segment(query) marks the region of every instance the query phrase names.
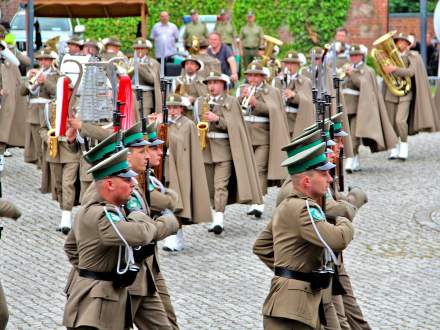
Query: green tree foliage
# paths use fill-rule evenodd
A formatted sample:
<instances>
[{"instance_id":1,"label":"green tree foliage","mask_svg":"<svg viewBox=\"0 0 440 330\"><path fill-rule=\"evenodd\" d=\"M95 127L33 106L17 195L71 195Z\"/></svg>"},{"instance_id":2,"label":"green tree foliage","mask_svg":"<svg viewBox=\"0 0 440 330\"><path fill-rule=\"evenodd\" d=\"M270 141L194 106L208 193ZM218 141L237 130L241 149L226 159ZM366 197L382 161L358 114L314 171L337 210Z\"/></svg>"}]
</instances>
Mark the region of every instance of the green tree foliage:
<instances>
[{"instance_id":1,"label":"green tree foliage","mask_svg":"<svg viewBox=\"0 0 440 330\"><path fill-rule=\"evenodd\" d=\"M207 0L203 1L191 0L149 0L147 2L149 10L148 25L149 32L153 24L159 21L159 13L165 9L170 15L170 21L179 26L183 24L182 17L194 9L198 10L199 14L217 14L223 8L228 9L232 14L234 24L238 31L246 22L246 15L249 10L255 11L257 23L263 27L265 33L281 39L285 42L283 52L289 49L308 50L316 43L323 45L332 39L336 28L344 25L349 8L351 4L351 0L330 1L326 0L275 0L271 1L251 0ZM81 20L86 27L86 37L101 38L112 36L117 36L122 40L124 50L129 49L136 34L139 18L122 18L120 19L97 19Z\"/></svg>"},{"instance_id":2,"label":"green tree foliage","mask_svg":"<svg viewBox=\"0 0 440 330\"><path fill-rule=\"evenodd\" d=\"M419 8L420 3L419 0L389 0L389 12L392 13L418 13L420 9ZM427 11L432 13L434 10L437 3L437 0L427 0Z\"/></svg>"}]
</instances>

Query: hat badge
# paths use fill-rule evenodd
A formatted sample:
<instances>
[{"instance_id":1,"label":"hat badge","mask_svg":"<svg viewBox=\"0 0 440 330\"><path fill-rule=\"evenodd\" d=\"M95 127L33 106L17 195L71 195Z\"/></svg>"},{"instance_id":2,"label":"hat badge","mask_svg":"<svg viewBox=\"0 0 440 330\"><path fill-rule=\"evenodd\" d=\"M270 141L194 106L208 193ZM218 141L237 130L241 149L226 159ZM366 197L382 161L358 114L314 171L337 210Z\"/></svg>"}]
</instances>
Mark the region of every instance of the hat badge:
<instances>
[{"instance_id":1,"label":"hat badge","mask_svg":"<svg viewBox=\"0 0 440 330\"><path fill-rule=\"evenodd\" d=\"M256 65L254 65L256 64L252 65L251 69L254 70L256 69Z\"/></svg>"},{"instance_id":2,"label":"hat badge","mask_svg":"<svg viewBox=\"0 0 440 330\"><path fill-rule=\"evenodd\" d=\"M212 77L216 76L215 75L213 71L211 71L209 75Z\"/></svg>"},{"instance_id":3,"label":"hat badge","mask_svg":"<svg viewBox=\"0 0 440 330\"><path fill-rule=\"evenodd\" d=\"M288 56L288 58L292 58L293 57L292 53L289 53Z\"/></svg>"},{"instance_id":4,"label":"hat badge","mask_svg":"<svg viewBox=\"0 0 440 330\"><path fill-rule=\"evenodd\" d=\"M170 99L171 102L174 102L174 96L171 96Z\"/></svg>"},{"instance_id":5,"label":"hat badge","mask_svg":"<svg viewBox=\"0 0 440 330\"><path fill-rule=\"evenodd\" d=\"M142 40L138 40L138 43L139 45L142 44Z\"/></svg>"}]
</instances>

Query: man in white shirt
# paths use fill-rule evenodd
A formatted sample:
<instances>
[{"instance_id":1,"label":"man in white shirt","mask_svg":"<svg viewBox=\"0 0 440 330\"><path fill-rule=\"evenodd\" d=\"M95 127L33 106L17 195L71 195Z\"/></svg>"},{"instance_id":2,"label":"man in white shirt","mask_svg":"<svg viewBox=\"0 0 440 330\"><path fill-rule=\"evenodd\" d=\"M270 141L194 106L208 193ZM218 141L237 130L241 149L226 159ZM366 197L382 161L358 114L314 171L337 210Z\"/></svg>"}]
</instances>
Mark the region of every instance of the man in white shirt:
<instances>
[{"instance_id":1,"label":"man in white shirt","mask_svg":"<svg viewBox=\"0 0 440 330\"><path fill-rule=\"evenodd\" d=\"M151 32L150 37L154 42L156 54L156 58L157 58L159 62L162 57L166 58L176 53L176 43L179 37L179 33L177 28L175 24L169 22L169 17L168 12L164 11L160 13L160 22L156 23L153 27Z\"/></svg>"}]
</instances>

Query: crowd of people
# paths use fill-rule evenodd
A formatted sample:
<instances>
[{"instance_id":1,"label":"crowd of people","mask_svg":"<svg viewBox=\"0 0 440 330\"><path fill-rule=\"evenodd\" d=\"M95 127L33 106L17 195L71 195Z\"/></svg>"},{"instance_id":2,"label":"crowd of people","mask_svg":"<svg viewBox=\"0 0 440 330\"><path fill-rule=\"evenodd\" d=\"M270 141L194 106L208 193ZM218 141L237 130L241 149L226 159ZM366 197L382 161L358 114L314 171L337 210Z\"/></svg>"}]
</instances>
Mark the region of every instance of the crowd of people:
<instances>
[{"instance_id":1,"label":"crowd of people","mask_svg":"<svg viewBox=\"0 0 440 330\"><path fill-rule=\"evenodd\" d=\"M158 257L157 242L163 240L163 250L176 253L184 249L183 226L209 222L208 232L220 236L225 229L225 208L233 203L248 204L247 216L259 218L265 213L265 197L269 187L279 186L277 205L266 228L255 241L253 251L274 273L270 291L263 307L265 329L357 329L370 329L355 298L349 276L344 268L343 251L353 238L353 219L358 209L367 202L367 196L359 187L344 192L343 174L361 170L359 149L362 144L373 152L390 150L389 160L408 158L408 134L440 131L439 96L432 97L424 64L418 53L410 50L412 40L402 32L391 36L404 64L382 64L381 75L395 79L400 84L379 84L375 71L366 65L367 48L362 45L349 45L345 28L337 29L332 46L312 48L308 59L299 51L291 50L278 60L276 50L269 54L265 50L263 30L256 24L253 12L247 14L248 23L239 32L239 42L226 12L222 12L214 33L208 33L205 25L199 21L195 10L183 36L187 48L192 50L196 39L198 47L181 64L182 74L171 83L161 76L160 61L175 53L178 32L164 11L151 31L151 41L140 37L133 41L133 57L129 61L121 51L121 42L115 37L105 38L102 49L95 40L72 38L67 42L68 54L61 59L49 45L35 53L38 69L31 68L21 81L18 64L29 66L30 59L4 41L7 31L0 29L1 64L0 167L6 166L4 159L8 147L24 146L24 161L41 169L41 193L50 193L60 206L59 230L66 235L64 250L72 266L68 278L63 324L69 329L125 329L135 325L139 329L179 329ZM96 101L99 71L104 76L113 100L111 116L93 121L85 120L87 112L97 112L97 104L87 105L88 97ZM76 83L62 67L70 61L76 61L86 72ZM238 47L243 59L245 81L239 84L238 67L231 48ZM5 200L0 200L0 216L19 217L18 211ZM68 104L67 118L53 121L51 109L63 108ZM0 316L8 314L0 286ZM237 83L236 96L229 89L232 81ZM72 218L72 208L80 204L79 212ZM88 80L93 76L97 82L94 86ZM154 44L156 55L150 54ZM92 66L95 74L87 74Z\"/></svg>"}]
</instances>

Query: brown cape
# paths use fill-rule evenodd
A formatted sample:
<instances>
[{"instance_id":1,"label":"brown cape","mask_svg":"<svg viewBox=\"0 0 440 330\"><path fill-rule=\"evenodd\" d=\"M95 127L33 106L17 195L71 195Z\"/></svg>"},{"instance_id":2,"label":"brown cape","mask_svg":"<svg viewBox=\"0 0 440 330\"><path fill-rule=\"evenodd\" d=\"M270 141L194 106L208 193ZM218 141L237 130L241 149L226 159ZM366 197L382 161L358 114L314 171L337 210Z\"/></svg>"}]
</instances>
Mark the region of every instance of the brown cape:
<instances>
[{"instance_id":1,"label":"brown cape","mask_svg":"<svg viewBox=\"0 0 440 330\"><path fill-rule=\"evenodd\" d=\"M143 63L142 62L138 69L148 71L149 74L154 77L154 83L153 85L154 89L153 94L154 92L154 110L157 114L162 112L162 96L160 86L160 64L154 59L150 57L149 56L148 61L151 61L151 64Z\"/></svg>"},{"instance_id":2,"label":"brown cape","mask_svg":"<svg viewBox=\"0 0 440 330\"><path fill-rule=\"evenodd\" d=\"M8 145L13 146L23 147L25 143L25 126L27 109L26 98L20 94L21 79L18 67L6 60L0 66L0 75L2 82L0 89L3 89L3 93L0 112L0 141Z\"/></svg>"},{"instance_id":3,"label":"brown cape","mask_svg":"<svg viewBox=\"0 0 440 330\"><path fill-rule=\"evenodd\" d=\"M225 100L223 106L223 113L227 126L232 156L233 158L234 170L236 182L234 187L229 192L229 203L234 202L244 204L261 204L263 203L255 160L251 142L241 113L241 109L240 105L235 97L225 96Z\"/></svg>"},{"instance_id":4,"label":"brown cape","mask_svg":"<svg viewBox=\"0 0 440 330\"><path fill-rule=\"evenodd\" d=\"M279 90L271 86L267 85L263 88L262 96L269 109L270 133L270 146L268 166L268 181L279 181L285 179L287 171L279 165L286 159L286 154L280 149L285 145L289 143L289 132L287 124L287 118L284 109L283 101ZM267 185L271 187L271 184Z\"/></svg>"},{"instance_id":5,"label":"brown cape","mask_svg":"<svg viewBox=\"0 0 440 330\"><path fill-rule=\"evenodd\" d=\"M207 222L211 220L211 216L209 192L205 172L202 154L199 143L197 128L193 121L182 115L175 124L171 125L168 132L169 142L169 161L168 159L170 188L178 193L179 199L177 207L180 211L176 212L176 216L187 219L189 223L184 223L186 224Z\"/></svg>"},{"instance_id":6,"label":"brown cape","mask_svg":"<svg viewBox=\"0 0 440 330\"><path fill-rule=\"evenodd\" d=\"M422 58L417 52L411 51L408 55L410 62L414 64L416 72L412 80L414 86L415 96L412 101L410 114L408 120L408 124L409 134L412 135L423 131L434 132L440 130L440 115L434 102L432 96L425 67Z\"/></svg>"},{"instance_id":7,"label":"brown cape","mask_svg":"<svg viewBox=\"0 0 440 330\"><path fill-rule=\"evenodd\" d=\"M376 77L373 70L364 64L359 75L360 85L360 91L356 122L357 122L355 135L363 140L363 144L369 146L372 152L377 152L394 148L397 142L397 137L390 122L382 95L378 85Z\"/></svg>"},{"instance_id":8,"label":"brown cape","mask_svg":"<svg viewBox=\"0 0 440 330\"><path fill-rule=\"evenodd\" d=\"M299 76L297 80L297 87L296 92L299 98L299 107L297 116L294 127L293 136L297 136L303 133L304 129L314 124L316 120L315 107L313 104L312 93L312 85L310 79L305 76Z\"/></svg>"}]
</instances>

